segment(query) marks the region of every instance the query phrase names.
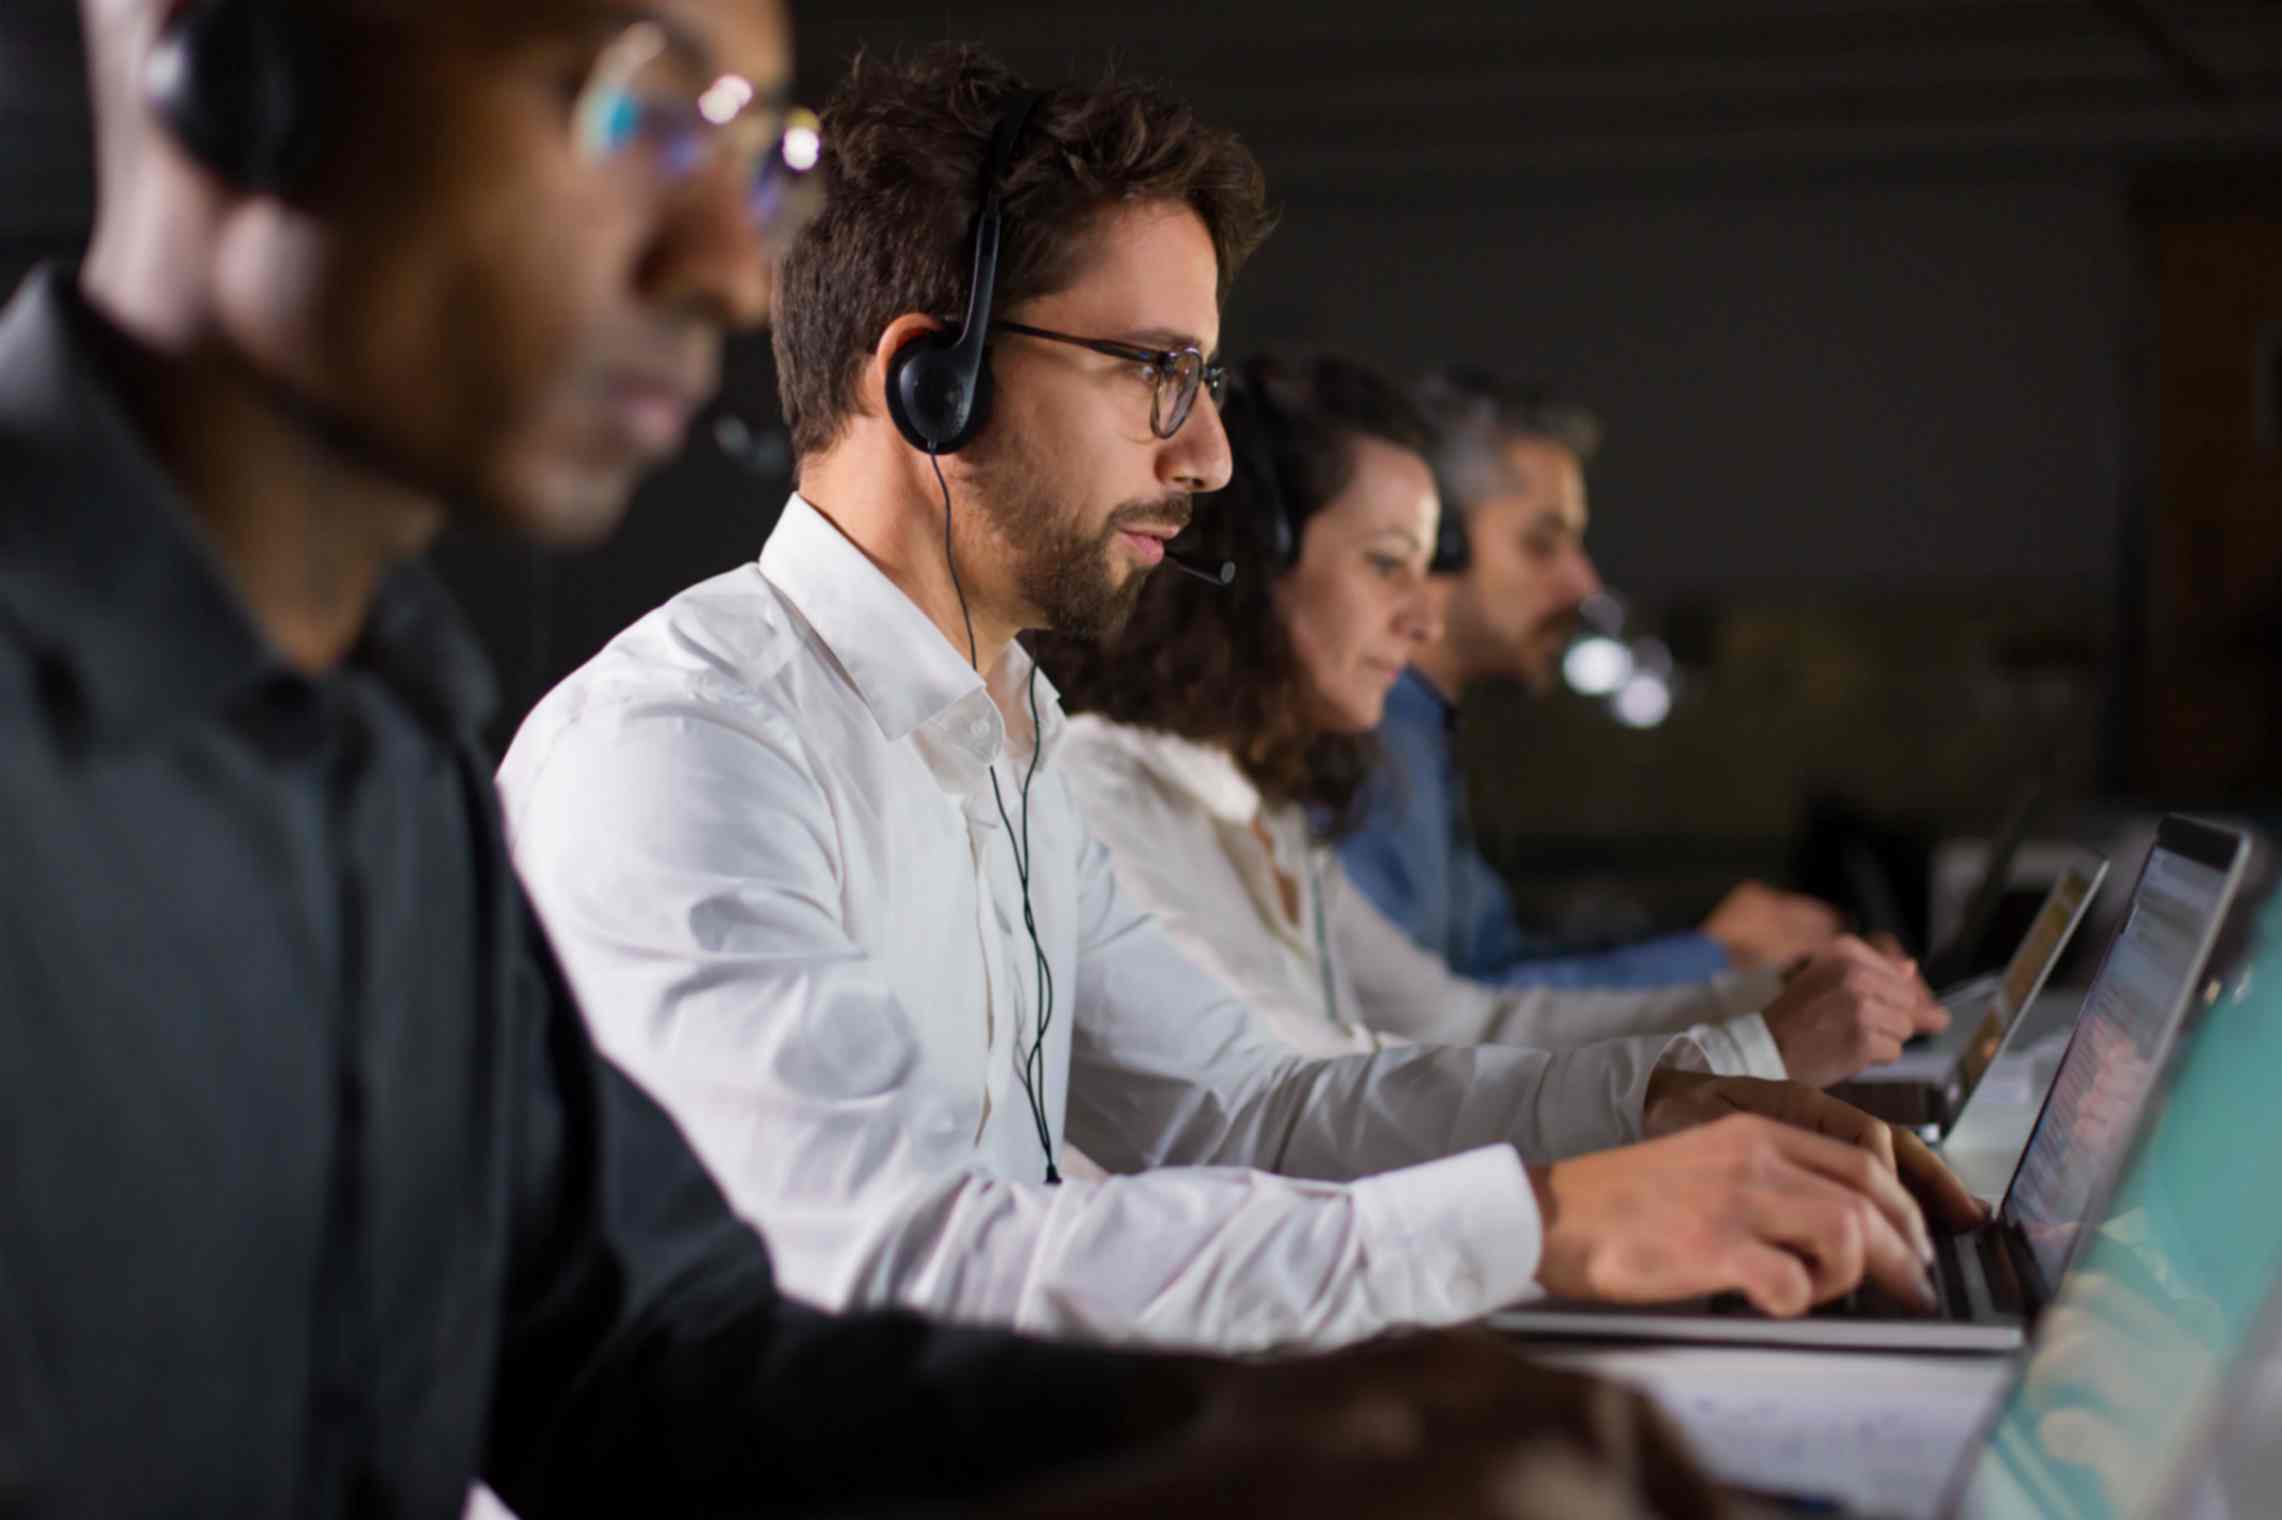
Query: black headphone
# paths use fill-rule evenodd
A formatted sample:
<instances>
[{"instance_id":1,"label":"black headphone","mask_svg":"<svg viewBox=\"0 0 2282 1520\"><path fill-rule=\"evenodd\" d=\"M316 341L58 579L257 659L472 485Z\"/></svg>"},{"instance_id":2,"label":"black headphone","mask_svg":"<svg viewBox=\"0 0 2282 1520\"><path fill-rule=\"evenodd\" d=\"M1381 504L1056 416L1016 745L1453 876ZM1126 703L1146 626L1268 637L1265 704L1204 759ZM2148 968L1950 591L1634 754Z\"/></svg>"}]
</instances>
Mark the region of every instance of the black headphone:
<instances>
[{"instance_id":1,"label":"black headphone","mask_svg":"<svg viewBox=\"0 0 2282 1520\"><path fill-rule=\"evenodd\" d=\"M1271 580L1295 567L1301 558L1304 526L1286 487L1286 456L1289 448L1287 406L1273 395L1279 375L1285 373L1283 361L1273 355L1257 355L1241 363L1231 377L1230 402L1223 415L1236 468L1248 481Z\"/></svg>"},{"instance_id":2,"label":"black headphone","mask_svg":"<svg viewBox=\"0 0 2282 1520\"><path fill-rule=\"evenodd\" d=\"M186 151L229 184L253 193L282 194L297 188L312 167L325 137L318 124L323 99L322 64L326 54L306 0L191 0L167 21L144 70L143 85L147 102Z\"/></svg>"},{"instance_id":3,"label":"black headphone","mask_svg":"<svg viewBox=\"0 0 2282 1520\"><path fill-rule=\"evenodd\" d=\"M896 428L913 447L932 454L953 454L972 441L989 419L991 379L987 353L1002 235L1004 183L1021 133L1045 96L1043 92L1025 92L1016 98L996 125L985 162L985 174L973 239L973 271L965 316L957 333L932 332L908 342L891 357L886 374L886 406Z\"/></svg>"},{"instance_id":4,"label":"black headphone","mask_svg":"<svg viewBox=\"0 0 2282 1520\"><path fill-rule=\"evenodd\" d=\"M1224 416L1237 469L1247 476L1256 505L1264 520L1262 529L1271 577L1284 573L1297 565L1301 554L1303 529L1284 484L1284 461L1275 418L1279 408L1271 396L1279 361L1263 355L1243 363L1232 378L1230 401ZM1431 576L1462 574L1470 565L1470 548L1462 516L1444 502L1427 570Z\"/></svg>"},{"instance_id":5,"label":"black headphone","mask_svg":"<svg viewBox=\"0 0 2282 1520\"><path fill-rule=\"evenodd\" d=\"M974 440L988 422L994 388L987 355L1004 223L1004 188L1020 136L1046 95L1042 90L1018 94L995 126L986 157L973 241L972 272L967 308L957 333L930 332L905 343L890 359L885 377L885 402L890 419L910 446L934 456L956 453ZM1217 587L1231 584L1237 569L1231 560L1201 566L1184 555L1168 553L1165 561L1179 571Z\"/></svg>"},{"instance_id":6,"label":"black headphone","mask_svg":"<svg viewBox=\"0 0 2282 1520\"><path fill-rule=\"evenodd\" d=\"M1441 505L1434 548L1428 567L1428 575L1443 576L1463 574L1471 565L1470 545L1463 516L1453 503L1445 499Z\"/></svg>"}]
</instances>

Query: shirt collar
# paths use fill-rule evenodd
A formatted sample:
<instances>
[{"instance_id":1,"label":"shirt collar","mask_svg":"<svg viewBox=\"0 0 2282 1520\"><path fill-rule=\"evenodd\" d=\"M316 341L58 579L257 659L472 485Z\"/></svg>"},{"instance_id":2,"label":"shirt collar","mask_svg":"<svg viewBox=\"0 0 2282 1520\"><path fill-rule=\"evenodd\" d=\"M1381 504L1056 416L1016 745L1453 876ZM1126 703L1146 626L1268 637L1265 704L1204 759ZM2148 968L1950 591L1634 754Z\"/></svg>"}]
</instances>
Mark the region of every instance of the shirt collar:
<instances>
[{"instance_id":1,"label":"shirt collar","mask_svg":"<svg viewBox=\"0 0 2282 1520\"><path fill-rule=\"evenodd\" d=\"M1006 748L1004 722L992 691L1013 706L1026 703L1035 662L1017 640L990 672L989 687L915 602L812 504L796 493L790 498L759 559L763 575L790 601L839 663L888 742L899 742L925 728L987 766ZM1040 670L1035 687L1044 746L1040 766L1050 760L1066 720L1054 684Z\"/></svg>"},{"instance_id":2,"label":"shirt collar","mask_svg":"<svg viewBox=\"0 0 2282 1520\"><path fill-rule=\"evenodd\" d=\"M0 507L0 606L74 679L87 718L98 732L119 736L206 711L288 669L240 601L223 566L121 403L105 364L106 331L65 272L50 266L34 273L0 319L0 452L11 487ZM372 670L430 724L467 731L481 727L495 700L489 669L443 590L423 568L408 564L386 580L351 662Z\"/></svg>"}]
</instances>

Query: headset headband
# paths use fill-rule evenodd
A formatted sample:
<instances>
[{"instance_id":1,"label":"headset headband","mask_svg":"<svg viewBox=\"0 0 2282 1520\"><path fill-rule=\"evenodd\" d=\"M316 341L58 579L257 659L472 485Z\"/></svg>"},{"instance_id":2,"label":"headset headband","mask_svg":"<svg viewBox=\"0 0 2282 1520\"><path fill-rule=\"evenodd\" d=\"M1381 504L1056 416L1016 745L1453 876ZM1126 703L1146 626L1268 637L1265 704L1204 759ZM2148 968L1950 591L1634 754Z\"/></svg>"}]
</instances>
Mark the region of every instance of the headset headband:
<instances>
[{"instance_id":1,"label":"headset headband","mask_svg":"<svg viewBox=\"0 0 2282 1520\"><path fill-rule=\"evenodd\" d=\"M1020 94L996 125L986 159L974 240L974 260L967 310L960 330L949 350L972 372L980 368L981 350L987 341L992 318L1003 221L1004 187L1021 133L1045 97L1044 92L1031 91Z\"/></svg>"}]
</instances>

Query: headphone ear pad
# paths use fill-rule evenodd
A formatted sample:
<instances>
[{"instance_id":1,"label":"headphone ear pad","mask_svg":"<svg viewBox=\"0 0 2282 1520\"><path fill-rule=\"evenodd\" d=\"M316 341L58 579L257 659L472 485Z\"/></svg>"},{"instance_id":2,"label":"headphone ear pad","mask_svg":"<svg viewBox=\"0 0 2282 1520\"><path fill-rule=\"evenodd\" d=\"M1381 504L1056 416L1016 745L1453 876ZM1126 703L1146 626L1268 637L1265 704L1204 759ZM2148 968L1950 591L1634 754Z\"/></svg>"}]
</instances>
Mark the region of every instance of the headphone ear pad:
<instances>
[{"instance_id":1,"label":"headphone ear pad","mask_svg":"<svg viewBox=\"0 0 2282 1520\"><path fill-rule=\"evenodd\" d=\"M308 167L316 146L309 116L316 87L310 72L315 62L303 27L288 15L301 0L194 0L168 22L145 67L145 98L184 149L214 173L241 190L272 194L290 189Z\"/></svg>"},{"instance_id":2,"label":"headphone ear pad","mask_svg":"<svg viewBox=\"0 0 2282 1520\"><path fill-rule=\"evenodd\" d=\"M1438 522L1436 540L1429 566L1429 573L1439 575L1461 575L1471 566L1470 544L1462 516L1446 502L1442 506Z\"/></svg>"},{"instance_id":3,"label":"headphone ear pad","mask_svg":"<svg viewBox=\"0 0 2282 1520\"><path fill-rule=\"evenodd\" d=\"M923 451L946 455L960 451L977 435L988 418L992 389L988 361L971 365L943 334L931 334L908 343L891 358L885 379L886 402L890 417L907 442Z\"/></svg>"}]
</instances>

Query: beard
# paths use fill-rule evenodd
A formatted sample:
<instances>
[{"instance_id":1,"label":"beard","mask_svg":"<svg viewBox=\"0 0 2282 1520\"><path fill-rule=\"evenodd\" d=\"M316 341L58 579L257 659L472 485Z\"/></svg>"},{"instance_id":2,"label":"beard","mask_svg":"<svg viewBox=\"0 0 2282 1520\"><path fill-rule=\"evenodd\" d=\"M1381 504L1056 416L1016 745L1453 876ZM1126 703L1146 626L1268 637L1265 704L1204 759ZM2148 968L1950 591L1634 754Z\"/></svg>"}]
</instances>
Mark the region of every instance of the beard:
<instances>
[{"instance_id":1,"label":"beard","mask_svg":"<svg viewBox=\"0 0 2282 1520\"><path fill-rule=\"evenodd\" d=\"M1142 525L1186 526L1192 511L1189 497L1178 495L1119 505L1098 530L1089 530L1058 503L1053 490L1041 482L1049 478L1010 431L979 440L973 466L980 512L1011 556L1013 591L1049 631L1092 642L1116 636L1130 618L1150 577L1147 568L1120 575L1114 548L1124 528Z\"/></svg>"},{"instance_id":2,"label":"beard","mask_svg":"<svg viewBox=\"0 0 2282 1520\"><path fill-rule=\"evenodd\" d=\"M1446 641L1462 654L1461 664L1475 675L1490 675L1520 682L1535 697L1545 697L1557 686L1562 659L1568 644L1583 623L1577 607L1564 608L1519 627L1484 608L1474 587L1466 595L1453 598L1447 609Z\"/></svg>"},{"instance_id":3,"label":"beard","mask_svg":"<svg viewBox=\"0 0 2282 1520\"><path fill-rule=\"evenodd\" d=\"M1534 695L1544 697L1557 686L1559 674L1565 654L1584 622L1576 609L1568 609L1545 618L1534 627L1529 635L1526 683Z\"/></svg>"}]
</instances>

